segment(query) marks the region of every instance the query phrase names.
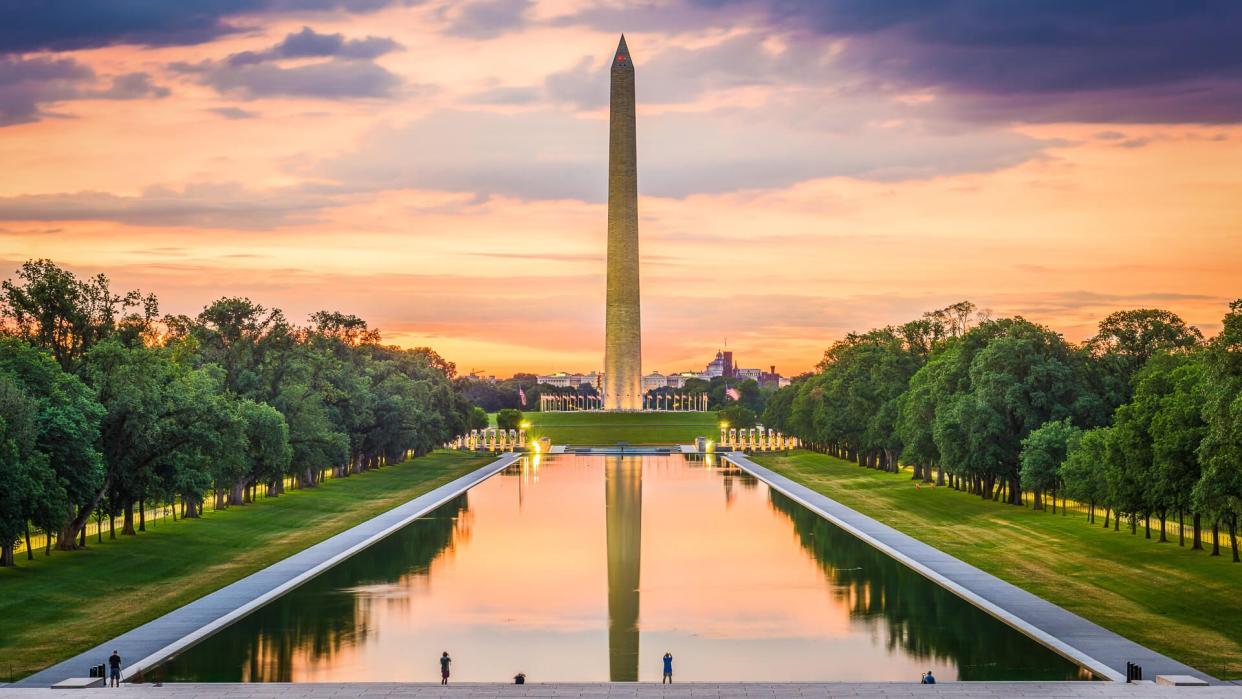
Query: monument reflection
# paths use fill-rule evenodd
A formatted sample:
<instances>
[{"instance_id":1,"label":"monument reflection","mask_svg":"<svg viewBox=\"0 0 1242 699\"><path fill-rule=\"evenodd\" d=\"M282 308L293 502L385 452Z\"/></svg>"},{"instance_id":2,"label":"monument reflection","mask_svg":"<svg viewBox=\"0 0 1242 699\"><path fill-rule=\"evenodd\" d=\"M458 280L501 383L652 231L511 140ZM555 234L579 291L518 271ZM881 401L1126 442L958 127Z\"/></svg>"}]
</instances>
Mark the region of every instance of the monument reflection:
<instances>
[{"instance_id":1,"label":"monument reflection","mask_svg":"<svg viewBox=\"0 0 1242 699\"><path fill-rule=\"evenodd\" d=\"M639 674L639 619L642 535L642 462L641 457L605 456L605 491L608 582L609 648L609 680L614 681L637 681Z\"/></svg>"}]
</instances>

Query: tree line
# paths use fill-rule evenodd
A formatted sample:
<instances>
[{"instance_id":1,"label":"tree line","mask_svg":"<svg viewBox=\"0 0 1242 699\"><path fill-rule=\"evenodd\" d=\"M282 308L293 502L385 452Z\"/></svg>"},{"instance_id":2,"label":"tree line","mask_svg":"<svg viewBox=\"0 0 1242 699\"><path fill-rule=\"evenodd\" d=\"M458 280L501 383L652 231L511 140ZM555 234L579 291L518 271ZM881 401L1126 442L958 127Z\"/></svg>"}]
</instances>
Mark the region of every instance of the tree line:
<instances>
[{"instance_id":1,"label":"tree line","mask_svg":"<svg viewBox=\"0 0 1242 699\"><path fill-rule=\"evenodd\" d=\"M968 302L958 303L904 324L851 334L830 346L816 369L770 397L762 421L797 437L810 447L873 468L895 472L908 465L915 478L1012 504L1044 509L1068 498L1087 506L1089 522L1102 507L1106 525L1118 529L1124 516L1133 534L1142 519L1149 539L1154 516L1163 542L1168 519L1192 519L1192 547L1202 548L1202 522L1229 529L1234 561L1239 561L1237 528L1242 496L1242 299L1232 302L1217 336L1205 341L1200 331L1167 310L1143 309L1115 312L1099 322L1097 333L1084 343L1072 343L1048 328L1019 317L994 319ZM1219 537L1213 536L1213 555L1219 555Z\"/></svg>"},{"instance_id":2,"label":"tree line","mask_svg":"<svg viewBox=\"0 0 1242 699\"><path fill-rule=\"evenodd\" d=\"M160 315L157 297L135 291L115 293L105 275L83 279L45 259L28 262L0 286L0 565L13 566L16 544L33 526L56 536L58 550L71 550L86 545L86 526L91 518L123 516L122 535L135 534L134 510L139 512L139 532L146 503L178 503L182 517L200 517L207 497L219 508L248 503L258 494L279 495L288 481L295 487L314 487L328 475L345 476L429 452L479 419L468 400L453 389L455 366L427 348L407 349L382 345L380 333L356 316L326 310L312 314L304 327L290 322L281 311L244 298L225 297L211 303L195 316Z\"/></svg>"}]
</instances>

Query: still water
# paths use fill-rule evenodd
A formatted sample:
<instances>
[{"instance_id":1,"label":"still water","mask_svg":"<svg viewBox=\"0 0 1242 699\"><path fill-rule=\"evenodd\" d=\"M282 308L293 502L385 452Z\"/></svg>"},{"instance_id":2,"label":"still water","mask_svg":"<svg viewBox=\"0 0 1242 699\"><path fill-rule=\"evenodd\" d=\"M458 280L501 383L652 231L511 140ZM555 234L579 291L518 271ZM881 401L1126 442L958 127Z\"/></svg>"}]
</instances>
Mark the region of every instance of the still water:
<instances>
[{"instance_id":1,"label":"still water","mask_svg":"<svg viewBox=\"0 0 1242 699\"><path fill-rule=\"evenodd\" d=\"M916 680L929 668L942 680L1083 679L1075 665L966 603L740 471L680 456L564 455L523 460L395 534L187 650L157 670L155 679L185 681L438 681L440 652L451 653L453 681L508 681L520 670L532 681L659 681L663 653L672 652L678 681Z\"/></svg>"}]
</instances>

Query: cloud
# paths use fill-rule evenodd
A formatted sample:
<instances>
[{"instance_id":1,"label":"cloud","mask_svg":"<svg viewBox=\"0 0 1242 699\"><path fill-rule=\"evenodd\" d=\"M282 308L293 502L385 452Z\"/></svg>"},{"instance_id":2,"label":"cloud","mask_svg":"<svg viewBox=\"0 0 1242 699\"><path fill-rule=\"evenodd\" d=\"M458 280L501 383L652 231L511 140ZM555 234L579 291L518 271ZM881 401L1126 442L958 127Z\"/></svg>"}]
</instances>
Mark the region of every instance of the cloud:
<instances>
[{"instance_id":1,"label":"cloud","mask_svg":"<svg viewBox=\"0 0 1242 699\"><path fill-rule=\"evenodd\" d=\"M1032 3L996 3L989 0L919 0L877 3L858 0L693 0L696 4L721 10L764 11L770 24L792 32L813 33L845 40L839 59L841 66L914 87L943 89L964 101L963 113L971 118L1026 121L1235 122L1242 119L1242 41L1242 4L1228 0L1175 3L1102 0L1086 3L1066 0Z\"/></svg>"},{"instance_id":2,"label":"cloud","mask_svg":"<svg viewBox=\"0 0 1242 699\"><path fill-rule=\"evenodd\" d=\"M233 120L252 119L261 115L257 112L236 107L228 106L227 107L208 108L206 111L212 112L221 116L227 119Z\"/></svg>"},{"instance_id":3,"label":"cloud","mask_svg":"<svg viewBox=\"0 0 1242 699\"><path fill-rule=\"evenodd\" d=\"M959 131L860 125L829 111L819 117L806 105L796 102L763 110L721 109L703 113L671 112L644 117L639 124L640 192L646 195L681 198L692 194L775 188L810 179L842 177L889 181L1005 168L1039 156L1052 143L1009 132L979 128ZM354 152L326 159L309 174L372 189L410 188L511 196L527 199L572 199L599 202L606 196L607 121L547 110L507 114L478 111L439 110L403 127L382 126L369 133ZM803 111L792 120L773 115Z\"/></svg>"},{"instance_id":4,"label":"cloud","mask_svg":"<svg viewBox=\"0 0 1242 699\"><path fill-rule=\"evenodd\" d=\"M448 24L445 31L451 35L474 39L489 39L523 27L527 21L527 13L533 4L530 0L477 0L460 6L448 18Z\"/></svg>"},{"instance_id":5,"label":"cloud","mask_svg":"<svg viewBox=\"0 0 1242 699\"><path fill-rule=\"evenodd\" d=\"M344 34L319 34L309 27L304 26L299 32L289 34L278 44L264 51L257 52L247 51L231 55L228 59L228 63L239 66L286 58L337 57L362 60L370 60L401 49L401 44L388 37L367 36L361 39L345 39Z\"/></svg>"},{"instance_id":6,"label":"cloud","mask_svg":"<svg viewBox=\"0 0 1242 699\"><path fill-rule=\"evenodd\" d=\"M341 34L320 34L307 26L298 32L289 34L279 43L263 51L247 51L233 54L222 60L207 60L197 63L176 62L169 66L173 71L190 76L222 93L245 99L253 99L282 96L328 99L373 98L390 98L402 83L401 78L373 62L375 58L402 48L400 44L390 38L370 36L360 39L347 39ZM324 61L287 67L280 64L283 59L328 58Z\"/></svg>"},{"instance_id":7,"label":"cloud","mask_svg":"<svg viewBox=\"0 0 1242 699\"><path fill-rule=\"evenodd\" d=\"M178 190L167 187L150 187L137 196L126 196L94 191L0 197L0 220L21 221L73 221L94 220L111 221L139 226L182 226L257 229L308 221L318 209L342 203L344 197L338 193L319 188L295 187L270 190L252 190L235 183L195 183Z\"/></svg>"},{"instance_id":8,"label":"cloud","mask_svg":"<svg viewBox=\"0 0 1242 699\"><path fill-rule=\"evenodd\" d=\"M150 97L157 98L167 97L172 92L167 88L153 84L149 75L143 72L134 72L115 77L109 87L100 91L83 93L83 97L98 99L137 99Z\"/></svg>"},{"instance_id":9,"label":"cloud","mask_svg":"<svg viewBox=\"0 0 1242 699\"><path fill-rule=\"evenodd\" d=\"M230 19L240 15L272 12L309 11L368 12L393 4L393 0L195 0L191 2L156 0L32 0L4 3L4 22L0 22L0 53L17 54L42 50L63 51L123 44L162 46L200 44L247 28Z\"/></svg>"},{"instance_id":10,"label":"cloud","mask_svg":"<svg viewBox=\"0 0 1242 699\"><path fill-rule=\"evenodd\" d=\"M116 100L165 97L170 93L168 89L153 84L148 73L138 72L115 76L107 87L99 88L93 87L99 79L91 68L70 58L37 57L26 59L0 55L0 127L36 121L47 115L44 106L73 100L92 99L107 99Z\"/></svg>"}]
</instances>

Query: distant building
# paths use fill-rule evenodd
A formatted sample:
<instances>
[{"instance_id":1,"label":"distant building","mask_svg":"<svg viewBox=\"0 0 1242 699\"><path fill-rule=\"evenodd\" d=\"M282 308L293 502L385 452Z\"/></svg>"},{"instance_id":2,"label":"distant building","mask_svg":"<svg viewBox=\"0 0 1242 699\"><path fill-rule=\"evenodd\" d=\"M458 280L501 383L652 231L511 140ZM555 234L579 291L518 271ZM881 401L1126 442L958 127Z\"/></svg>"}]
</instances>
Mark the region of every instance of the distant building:
<instances>
[{"instance_id":1,"label":"distant building","mask_svg":"<svg viewBox=\"0 0 1242 699\"><path fill-rule=\"evenodd\" d=\"M560 372L544 375L537 375L536 380L541 384L547 384L561 388L576 388L582 385L590 385L597 388L600 386L601 378L598 372L592 372L588 374Z\"/></svg>"},{"instance_id":2,"label":"distant building","mask_svg":"<svg viewBox=\"0 0 1242 699\"><path fill-rule=\"evenodd\" d=\"M735 369L735 377L742 380L750 379L759 382L764 372L759 369L753 369L746 368L742 369Z\"/></svg>"},{"instance_id":3,"label":"distant building","mask_svg":"<svg viewBox=\"0 0 1242 699\"><path fill-rule=\"evenodd\" d=\"M715 357L706 367L702 375L708 379L723 376L727 378L731 378L735 376L736 366L733 359L733 355L731 351L718 351Z\"/></svg>"},{"instance_id":4,"label":"distant building","mask_svg":"<svg viewBox=\"0 0 1242 699\"><path fill-rule=\"evenodd\" d=\"M653 372L642 377L642 389L644 393L666 387L668 386L668 377L658 372Z\"/></svg>"}]
</instances>

